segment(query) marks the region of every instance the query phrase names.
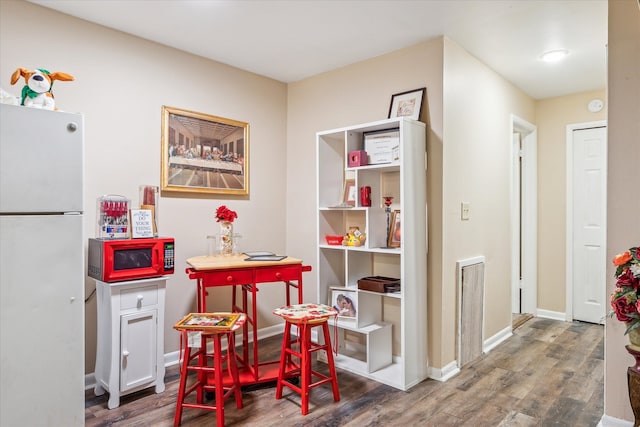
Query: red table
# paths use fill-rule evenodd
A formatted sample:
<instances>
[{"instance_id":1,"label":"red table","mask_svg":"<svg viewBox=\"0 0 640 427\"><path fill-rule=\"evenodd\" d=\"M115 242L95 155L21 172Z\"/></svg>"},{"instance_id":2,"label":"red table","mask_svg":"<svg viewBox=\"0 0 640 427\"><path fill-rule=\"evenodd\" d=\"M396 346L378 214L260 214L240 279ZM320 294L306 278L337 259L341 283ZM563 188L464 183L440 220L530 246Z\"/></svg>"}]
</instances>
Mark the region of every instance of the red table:
<instances>
[{"instance_id":1,"label":"red table","mask_svg":"<svg viewBox=\"0 0 640 427\"><path fill-rule=\"evenodd\" d=\"M233 286L231 311L247 313L247 320L243 326L242 351L236 353L239 363L240 385L250 385L278 380L279 360L259 361L258 340L257 292L259 284L270 283L285 283L285 305L291 305L291 290L297 290L297 301L293 304L303 304L302 272L311 271L311 266L302 265L302 260L288 257L280 261L244 261L248 257L244 255L233 255L229 256L200 256L187 259L189 267L185 270L190 279L196 280L197 286L197 311L203 313L208 312L206 306L206 298L209 288L222 286ZM251 329L252 346L252 358L250 360L249 329ZM241 287L241 298L238 302L236 287ZM248 294L252 296L249 308ZM270 312L276 307L268 307Z\"/></svg>"}]
</instances>

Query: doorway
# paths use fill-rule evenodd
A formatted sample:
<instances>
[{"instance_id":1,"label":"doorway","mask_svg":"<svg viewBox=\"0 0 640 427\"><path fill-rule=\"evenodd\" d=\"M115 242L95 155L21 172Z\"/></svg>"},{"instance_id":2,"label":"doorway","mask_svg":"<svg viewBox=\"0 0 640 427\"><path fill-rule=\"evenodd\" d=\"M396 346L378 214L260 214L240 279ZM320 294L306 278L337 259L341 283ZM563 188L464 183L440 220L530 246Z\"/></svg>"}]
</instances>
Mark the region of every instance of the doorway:
<instances>
[{"instance_id":1,"label":"doorway","mask_svg":"<svg viewBox=\"0 0 640 427\"><path fill-rule=\"evenodd\" d=\"M567 196L566 257L567 261L566 282L566 311L568 320L578 320L593 323L603 323L607 309L606 286L606 202L607 146L606 121L567 125Z\"/></svg>"},{"instance_id":2,"label":"doorway","mask_svg":"<svg viewBox=\"0 0 640 427\"><path fill-rule=\"evenodd\" d=\"M514 323L521 323L536 314L537 300L537 130L536 126L512 114L511 126L512 142L511 217L511 247L511 279L512 309Z\"/></svg>"}]
</instances>

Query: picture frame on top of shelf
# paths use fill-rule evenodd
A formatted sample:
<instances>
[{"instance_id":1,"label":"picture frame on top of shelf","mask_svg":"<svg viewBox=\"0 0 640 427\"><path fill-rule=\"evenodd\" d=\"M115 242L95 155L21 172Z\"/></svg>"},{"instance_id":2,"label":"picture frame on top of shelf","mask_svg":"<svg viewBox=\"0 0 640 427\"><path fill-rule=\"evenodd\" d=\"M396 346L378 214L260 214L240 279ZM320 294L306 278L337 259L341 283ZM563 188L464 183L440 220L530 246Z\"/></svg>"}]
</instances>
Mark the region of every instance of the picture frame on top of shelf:
<instances>
[{"instance_id":1,"label":"picture frame on top of shelf","mask_svg":"<svg viewBox=\"0 0 640 427\"><path fill-rule=\"evenodd\" d=\"M331 287L329 297L329 305L338 311L338 318L346 320L355 320L357 317L357 291L341 287Z\"/></svg>"},{"instance_id":2,"label":"picture frame on top of shelf","mask_svg":"<svg viewBox=\"0 0 640 427\"><path fill-rule=\"evenodd\" d=\"M426 90L426 87L395 94L392 95L388 118L403 117L407 117L415 120L419 120L423 101Z\"/></svg>"},{"instance_id":3,"label":"picture frame on top of shelf","mask_svg":"<svg viewBox=\"0 0 640 427\"><path fill-rule=\"evenodd\" d=\"M392 214L387 242L387 246L391 248L400 248L401 244L401 238L402 234L401 227L401 219L400 210L394 210Z\"/></svg>"},{"instance_id":4,"label":"picture frame on top of shelf","mask_svg":"<svg viewBox=\"0 0 640 427\"><path fill-rule=\"evenodd\" d=\"M161 152L161 192L238 195L249 195L249 123L162 105Z\"/></svg>"},{"instance_id":5,"label":"picture frame on top of shelf","mask_svg":"<svg viewBox=\"0 0 640 427\"><path fill-rule=\"evenodd\" d=\"M342 205L355 206L357 194L355 183L355 179L346 179L344 185L342 200Z\"/></svg>"}]
</instances>

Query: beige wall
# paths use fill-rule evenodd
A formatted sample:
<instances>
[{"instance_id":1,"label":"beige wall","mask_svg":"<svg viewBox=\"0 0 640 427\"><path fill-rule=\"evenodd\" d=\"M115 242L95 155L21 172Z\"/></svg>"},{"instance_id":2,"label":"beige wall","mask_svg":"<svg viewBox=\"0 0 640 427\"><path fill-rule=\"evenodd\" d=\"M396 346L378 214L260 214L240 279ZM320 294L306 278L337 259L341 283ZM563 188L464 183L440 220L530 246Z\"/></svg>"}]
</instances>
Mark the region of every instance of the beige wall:
<instances>
[{"instance_id":1,"label":"beige wall","mask_svg":"<svg viewBox=\"0 0 640 427\"><path fill-rule=\"evenodd\" d=\"M530 122L535 120L534 100L529 97L450 40L445 40L444 73L443 201L442 208L443 248L442 273L442 329L443 341L441 358L443 365L455 359L455 342L450 342L456 331L456 262L471 257L482 255L486 256L485 283L485 314L484 339L490 338L511 325L510 259L511 255L511 139L510 130L512 114ZM460 208L462 201L470 203L470 220L462 222Z\"/></svg>"},{"instance_id":2,"label":"beige wall","mask_svg":"<svg viewBox=\"0 0 640 427\"><path fill-rule=\"evenodd\" d=\"M538 309L546 310L564 314L566 310L566 243L566 173L567 169L566 142L566 125L606 120L606 105L600 112L592 113L587 110L587 103L593 99L607 100L605 89L597 91L593 91L536 101L536 122L538 133L538 288Z\"/></svg>"},{"instance_id":3,"label":"beige wall","mask_svg":"<svg viewBox=\"0 0 640 427\"><path fill-rule=\"evenodd\" d=\"M638 220L640 209L637 180L640 161L640 11L636 0L615 0L609 2L608 87L608 159L607 260L612 259L614 255L634 246L640 245L640 224ZM616 320L608 319L606 323L605 336L605 414L615 418L629 420L634 419L629 403L626 373L627 367L633 365L633 359L623 347L629 342L624 335L624 325ZM607 294L613 292L615 281L609 280L607 284ZM612 264L608 262L607 277L613 277L614 271Z\"/></svg>"},{"instance_id":4,"label":"beige wall","mask_svg":"<svg viewBox=\"0 0 640 427\"><path fill-rule=\"evenodd\" d=\"M285 252L286 161L287 89L285 84L73 18L26 2L1 0L0 5L0 86L12 94L18 95L23 85L10 86L10 76L17 67L41 68L72 73L77 79L73 82L56 82L54 91L60 110L84 112L86 158L85 207L85 238L95 236L95 199L105 194L123 194L138 204L138 184L160 185L160 148L161 106L166 105L206 113L250 123L250 196L246 198L185 196L173 197L162 194L159 207L160 234L176 238L176 272L167 285L167 304L165 312L165 354L179 349L177 335L171 326L186 313L194 310L195 285L184 273L185 259L206 253L205 236L217 232L213 211L222 203L239 212L234 229L243 236L239 248ZM94 295L86 305L86 372L93 372L95 359L96 301ZM275 323L270 309L283 302L280 289L264 288L261 292L261 325ZM226 306L227 289L211 299L210 307L220 309ZM92 279L86 279L85 292L88 297L96 286Z\"/></svg>"}]
</instances>

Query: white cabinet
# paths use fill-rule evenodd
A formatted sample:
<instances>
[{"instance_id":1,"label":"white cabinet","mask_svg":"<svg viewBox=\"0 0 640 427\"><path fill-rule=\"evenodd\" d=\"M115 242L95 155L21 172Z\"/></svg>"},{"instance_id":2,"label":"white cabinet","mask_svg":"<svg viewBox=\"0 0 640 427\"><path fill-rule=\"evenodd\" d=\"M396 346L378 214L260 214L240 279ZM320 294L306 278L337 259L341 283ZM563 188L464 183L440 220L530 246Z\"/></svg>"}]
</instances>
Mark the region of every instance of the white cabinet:
<instances>
[{"instance_id":1,"label":"white cabinet","mask_svg":"<svg viewBox=\"0 0 640 427\"><path fill-rule=\"evenodd\" d=\"M337 328L332 337L338 344L338 355L335 360L336 366L406 391L427 377L428 364L427 355L427 226L426 203L426 127L423 123L404 118L393 118L376 122L317 133L317 227L318 249L317 255L318 301L333 304L339 294L349 295L356 307L356 315L338 317ZM350 153L365 151L365 136L370 155L372 151L371 135L392 135L390 145L388 137L381 146L381 150L392 149L393 153L388 156L376 154L389 162L356 166L349 166ZM401 287L397 292L381 293L358 289L358 280L369 276L380 276L400 279ZM365 242L359 246L333 245L327 244L326 235L344 235L351 227L356 227L367 236ZM402 232L399 247L389 247L387 221L392 219L394 211ZM346 181L355 184L355 206L344 206ZM364 186L370 187L371 206L361 206L360 190ZM388 214L384 202L384 196L393 197Z\"/></svg>"},{"instance_id":2,"label":"white cabinet","mask_svg":"<svg viewBox=\"0 0 640 427\"><path fill-rule=\"evenodd\" d=\"M164 314L166 278L154 278L110 283L96 281L98 317L97 321L98 333L95 375L96 379L95 394L102 395L106 391L110 392L108 404L109 409L119 407L119 396L153 386L157 394L164 391Z\"/></svg>"}]
</instances>

